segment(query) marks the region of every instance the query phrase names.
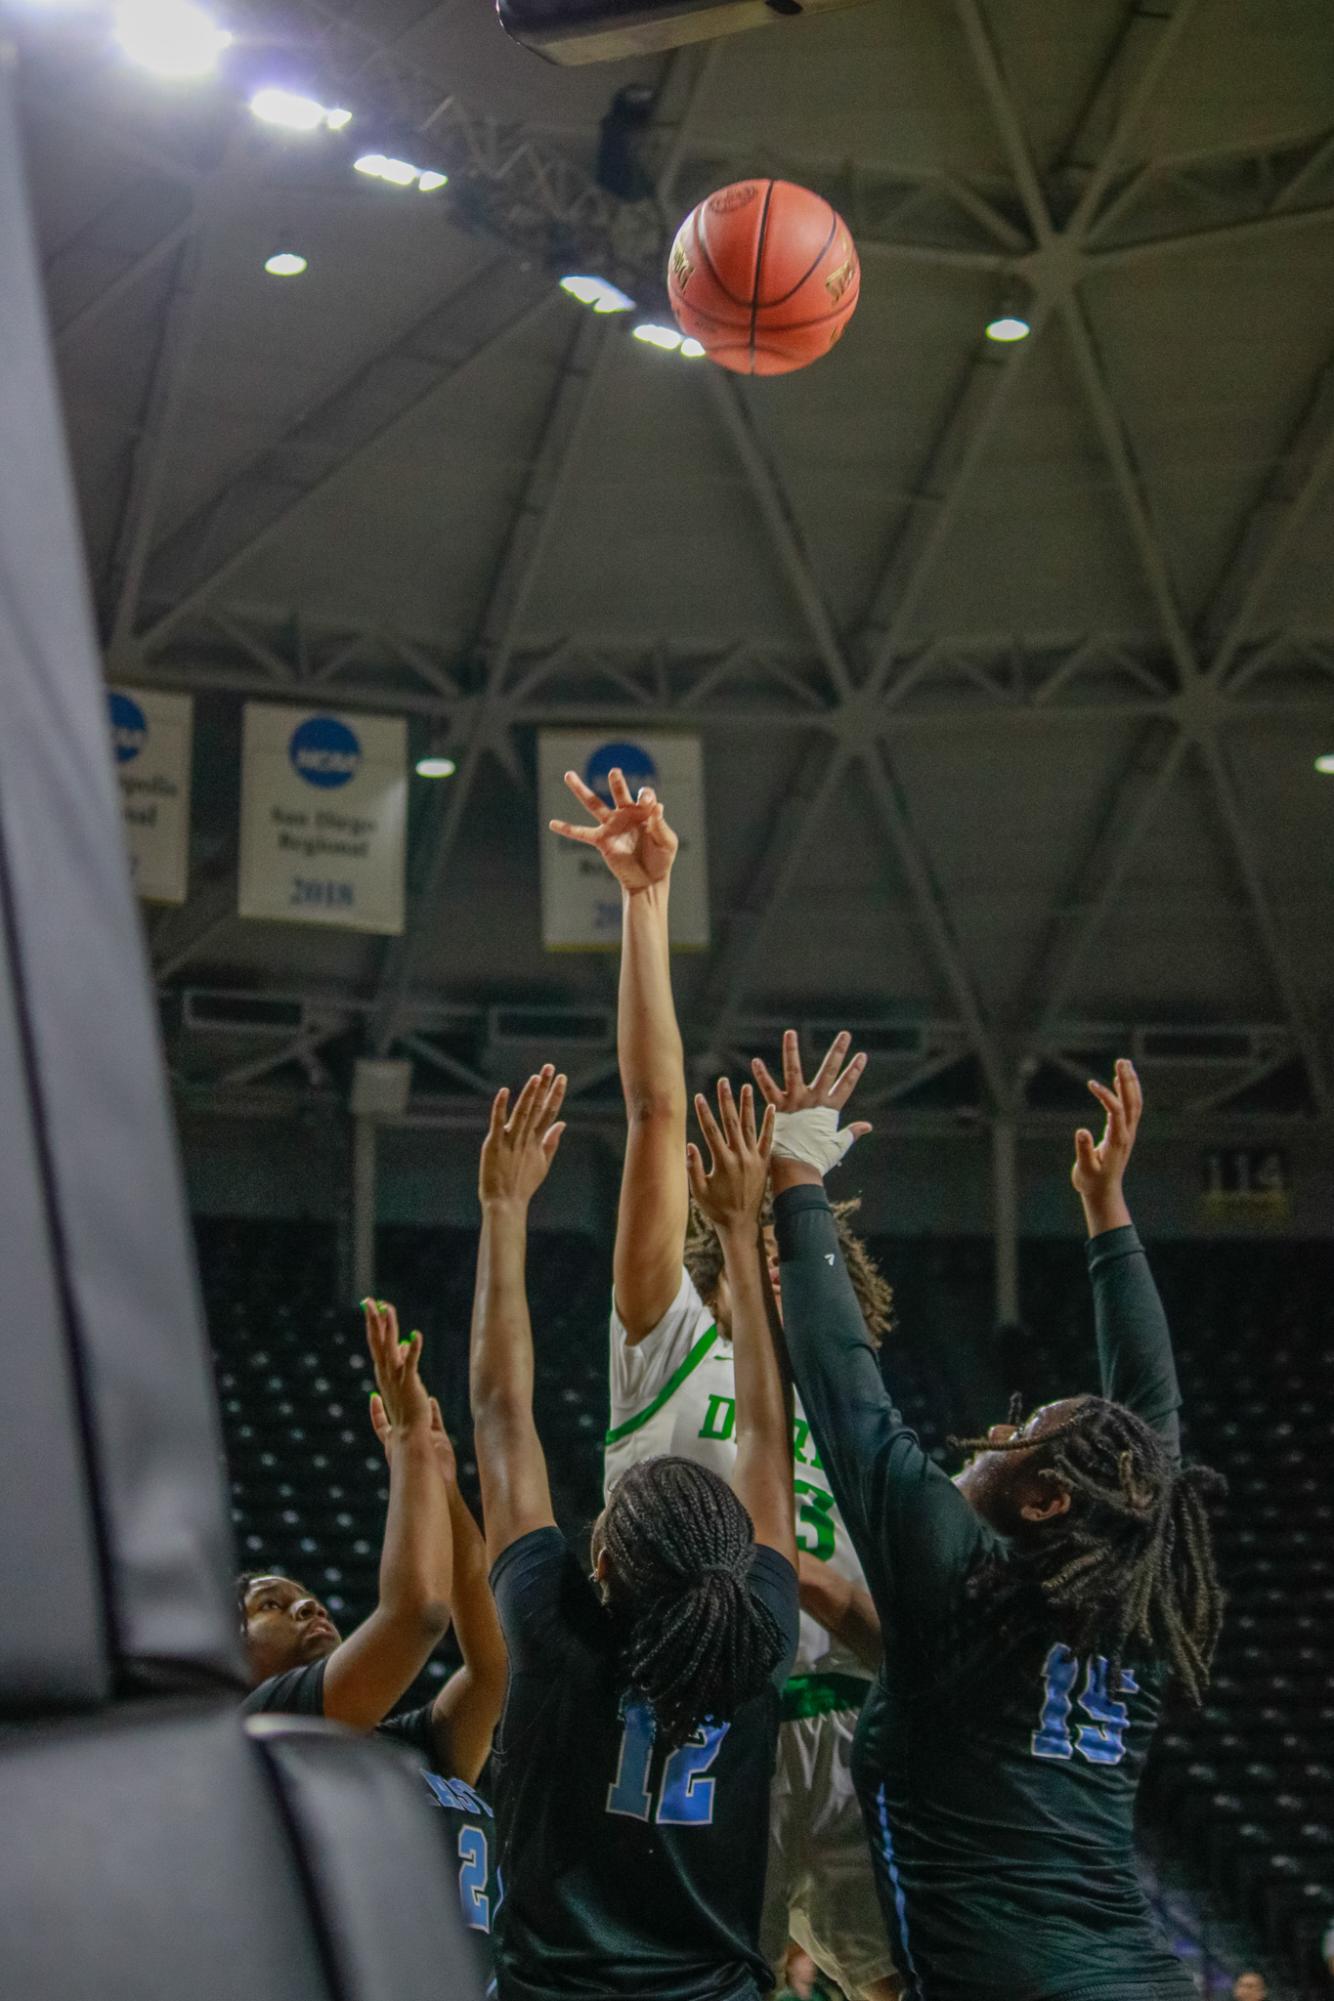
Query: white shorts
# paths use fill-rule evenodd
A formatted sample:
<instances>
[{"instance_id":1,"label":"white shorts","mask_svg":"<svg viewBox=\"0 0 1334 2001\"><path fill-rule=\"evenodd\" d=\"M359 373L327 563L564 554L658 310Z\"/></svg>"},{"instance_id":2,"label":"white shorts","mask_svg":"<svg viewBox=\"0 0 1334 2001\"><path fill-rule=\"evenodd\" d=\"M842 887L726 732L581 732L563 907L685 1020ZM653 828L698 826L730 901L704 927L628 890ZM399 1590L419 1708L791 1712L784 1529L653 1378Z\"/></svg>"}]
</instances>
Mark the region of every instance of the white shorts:
<instances>
[{"instance_id":1,"label":"white shorts","mask_svg":"<svg viewBox=\"0 0 1334 2001\"><path fill-rule=\"evenodd\" d=\"M768 1871L760 1948L777 1969L791 1937L853 2001L871 1983L896 1971L880 1911L862 1813L852 1782L850 1763L857 1713L841 1710L781 1724L772 1800Z\"/></svg>"}]
</instances>

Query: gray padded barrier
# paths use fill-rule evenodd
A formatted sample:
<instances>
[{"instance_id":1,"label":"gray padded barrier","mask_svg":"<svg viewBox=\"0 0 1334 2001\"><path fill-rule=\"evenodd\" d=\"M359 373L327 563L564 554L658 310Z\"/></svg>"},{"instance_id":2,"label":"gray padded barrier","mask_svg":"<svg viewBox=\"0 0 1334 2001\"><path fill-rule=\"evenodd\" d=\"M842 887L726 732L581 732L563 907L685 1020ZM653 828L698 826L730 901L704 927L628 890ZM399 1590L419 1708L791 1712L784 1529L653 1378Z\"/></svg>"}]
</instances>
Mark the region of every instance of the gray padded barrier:
<instances>
[{"instance_id":1,"label":"gray padded barrier","mask_svg":"<svg viewBox=\"0 0 1334 2001\"><path fill-rule=\"evenodd\" d=\"M0 1847L0 1988L7 2001L353 2001L353 1990L334 1987L316 1921L308 1910L302 1872L271 1780L230 1705L124 1704L108 1720L70 1719L0 1730L0 1788L5 1832ZM377 1831L362 1827L366 1866L377 1863ZM384 1873L402 1866L397 1854Z\"/></svg>"},{"instance_id":2,"label":"gray padded barrier","mask_svg":"<svg viewBox=\"0 0 1334 2001\"><path fill-rule=\"evenodd\" d=\"M245 1728L273 1768L307 1866L312 1894L349 2001L481 2001L459 1909L457 1858L443 1832L448 1818L428 1803L422 1781L406 1752L305 1719L264 1715L250 1720Z\"/></svg>"},{"instance_id":3,"label":"gray padded barrier","mask_svg":"<svg viewBox=\"0 0 1334 2001\"><path fill-rule=\"evenodd\" d=\"M93 1698L107 1677L103 1624L120 1686L234 1676L239 1645L228 1586L231 1552L215 1397L195 1287L184 1202L137 909L130 884L75 517L28 217L16 126L13 65L0 42L0 883L6 998L0 1009L0 1100L8 1112L0 1171L0 1250L5 1278L5 1349L32 1346L17 1368L33 1399L18 1393L9 1363L0 1419L6 1605L0 1629L0 1714L31 1704L35 1671L51 1705ZM102 1600L100 1620L93 1599L94 1556Z\"/></svg>"}]
</instances>

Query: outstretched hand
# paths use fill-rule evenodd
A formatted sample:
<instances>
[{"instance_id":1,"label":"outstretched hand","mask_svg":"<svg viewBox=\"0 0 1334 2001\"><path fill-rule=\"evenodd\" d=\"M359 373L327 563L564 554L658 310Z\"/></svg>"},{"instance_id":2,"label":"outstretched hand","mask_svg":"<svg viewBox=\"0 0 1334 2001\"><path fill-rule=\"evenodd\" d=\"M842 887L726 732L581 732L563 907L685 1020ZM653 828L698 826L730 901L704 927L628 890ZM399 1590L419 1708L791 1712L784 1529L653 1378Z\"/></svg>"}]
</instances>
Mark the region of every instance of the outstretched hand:
<instances>
[{"instance_id":1,"label":"outstretched hand","mask_svg":"<svg viewBox=\"0 0 1334 2001\"><path fill-rule=\"evenodd\" d=\"M428 1398L430 1417L430 1439L442 1477L450 1484L457 1481L457 1463L454 1448L445 1427L438 1400L434 1396ZM370 1416L373 1429L385 1453L386 1461L392 1463L395 1429L387 1413L383 1398L377 1390L370 1398Z\"/></svg>"},{"instance_id":2,"label":"outstretched hand","mask_svg":"<svg viewBox=\"0 0 1334 2001\"><path fill-rule=\"evenodd\" d=\"M774 1149L775 1160L797 1161L823 1175L843 1158L855 1141L873 1130L869 1122L859 1120L839 1130L838 1118L865 1070L866 1056L860 1052L845 1063L852 1037L846 1032L838 1034L809 1084L803 1078L797 1032L789 1029L783 1037L783 1087L779 1087L761 1058L753 1059L752 1067L760 1090L777 1115Z\"/></svg>"},{"instance_id":3,"label":"outstretched hand","mask_svg":"<svg viewBox=\"0 0 1334 2001\"><path fill-rule=\"evenodd\" d=\"M488 1133L482 1147L479 1177L479 1194L483 1205L508 1202L525 1208L546 1177L566 1127L558 1117L568 1081L549 1064L527 1081L510 1112L509 1088L501 1088L493 1102Z\"/></svg>"},{"instance_id":4,"label":"outstretched hand","mask_svg":"<svg viewBox=\"0 0 1334 2001\"><path fill-rule=\"evenodd\" d=\"M755 1233L766 1187L775 1116L772 1106L766 1110L761 1128L756 1130L754 1093L750 1085L742 1086L739 1111L728 1080L722 1078L717 1086L718 1114L716 1121L704 1095L696 1094L695 1105L699 1125L710 1150L710 1167L706 1173L699 1149L691 1142L687 1147L687 1166L691 1190L698 1208L721 1235L735 1228Z\"/></svg>"},{"instance_id":5,"label":"outstretched hand","mask_svg":"<svg viewBox=\"0 0 1334 2001\"><path fill-rule=\"evenodd\" d=\"M579 826L553 818L549 824L552 832L595 849L626 892L637 893L667 880L678 849L678 838L666 822L664 809L651 788L642 788L633 800L622 771L614 767L607 776L614 807L608 808L572 770L564 773L566 786L595 820L594 826Z\"/></svg>"},{"instance_id":6,"label":"outstretched hand","mask_svg":"<svg viewBox=\"0 0 1334 2001\"><path fill-rule=\"evenodd\" d=\"M366 1333L377 1386L376 1399L391 1435L430 1424L430 1401L419 1372L422 1343L420 1331L400 1340L396 1311L391 1304L367 1298L362 1303L366 1325Z\"/></svg>"},{"instance_id":7,"label":"outstretched hand","mask_svg":"<svg viewBox=\"0 0 1334 2001\"><path fill-rule=\"evenodd\" d=\"M1127 1058L1116 1061L1115 1080L1111 1089L1094 1079L1087 1086L1107 1114L1101 1139L1095 1143L1090 1129L1080 1128L1075 1135L1076 1158L1072 1169L1072 1184L1083 1202L1091 1233L1130 1222L1123 1195L1123 1176L1134 1146L1143 1107L1143 1092L1133 1065Z\"/></svg>"}]
</instances>

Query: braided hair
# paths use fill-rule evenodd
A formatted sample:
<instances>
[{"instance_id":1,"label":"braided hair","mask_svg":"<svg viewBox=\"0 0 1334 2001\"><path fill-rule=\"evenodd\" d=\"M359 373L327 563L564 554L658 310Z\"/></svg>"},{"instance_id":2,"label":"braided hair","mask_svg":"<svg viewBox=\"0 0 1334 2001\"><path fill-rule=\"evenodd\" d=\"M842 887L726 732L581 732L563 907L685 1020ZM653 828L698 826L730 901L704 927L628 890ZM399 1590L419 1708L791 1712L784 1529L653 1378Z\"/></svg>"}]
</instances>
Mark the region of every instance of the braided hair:
<instances>
[{"instance_id":1,"label":"braided hair","mask_svg":"<svg viewBox=\"0 0 1334 2001\"><path fill-rule=\"evenodd\" d=\"M634 1464L617 1481L600 1524L599 1544L609 1563L608 1602L623 1624L622 1666L633 1691L648 1701L665 1743L680 1746L705 1720L728 1721L749 1698L761 1692L781 1657L784 1643L776 1620L748 1590L748 1574L755 1547L752 1519L739 1499L719 1475L681 1457L663 1455Z\"/></svg>"},{"instance_id":2,"label":"braided hair","mask_svg":"<svg viewBox=\"0 0 1334 2001\"><path fill-rule=\"evenodd\" d=\"M1205 1466L1178 1467L1158 1434L1125 1406L1092 1396L1081 1399L1064 1421L1040 1438L949 1440L962 1451L1031 1452L1037 1479L1070 1496L1070 1510L1049 1520L1004 1562L988 1561L972 1581L973 1596L987 1599L999 1620L1002 1639L1015 1644L1046 1644L1059 1639L1076 1655L1101 1654L1108 1659L1112 1691L1118 1690L1123 1657L1136 1646L1165 1661L1195 1707L1204 1698L1225 1604L1215 1564L1208 1505L1227 1491L1223 1477Z\"/></svg>"},{"instance_id":3,"label":"braided hair","mask_svg":"<svg viewBox=\"0 0 1334 2001\"><path fill-rule=\"evenodd\" d=\"M866 1328L873 1343L878 1346L894 1325L893 1288L880 1271L864 1240L852 1229L852 1220L861 1207L860 1198L849 1198L831 1203L839 1244ZM724 1269L724 1255L717 1232L692 1199L683 1261L696 1289L705 1304L713 1301ZM772 1203L767 1197L760 1217L761 1227L773 1224Z\"/></svg>"}]
</instances>

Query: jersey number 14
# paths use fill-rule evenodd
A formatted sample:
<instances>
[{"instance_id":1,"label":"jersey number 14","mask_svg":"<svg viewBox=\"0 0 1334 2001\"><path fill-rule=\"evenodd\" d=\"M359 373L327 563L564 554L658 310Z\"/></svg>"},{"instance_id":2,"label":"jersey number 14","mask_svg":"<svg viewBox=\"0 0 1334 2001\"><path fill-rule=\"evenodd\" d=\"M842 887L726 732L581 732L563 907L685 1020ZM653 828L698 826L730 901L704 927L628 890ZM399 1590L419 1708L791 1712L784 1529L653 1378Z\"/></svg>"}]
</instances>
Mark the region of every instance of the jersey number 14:
<instances>
[{"instance_id":1,"label":"jersey number 14","mask_svg":"<svg viewBox=\"0 0 1334 2001\"><path fill-rule=\"evenodd\" d=\"M1049 1650L1044 1669L1043 1702L1037 1730L1032 1734L1031 1751L1036 1758L1068 1760L1077 1752L1095 1766L1120 1764L1126 1752L1125 1734L1130 1719L1127 1705L1109 1693L1109 1664L1105 1657L1096 1656L1083 1663L1066 1647L1058 1643ZM1072 1729L1070 1718L1081 1668L1085 1677L1076 1702L1088 1721ZM1137 1693L1137 1684L1130 1670L1121 1670L1120 1691L1127 1694Z\"/></svg>"},{"instance_id":2,"label":"jersey number 14","mask_svg":"<svg viewBox=\"0 0 1334 2001\"><path fill-rule=\"evenodd\" d=\"M647 1704L637 1703L627 1705L616 1775L608 1790L606 1811L643 1821L653 1818L659 1825L709 1825L713 1820L715 1780L707 1776L730 1726L702 1724L692 1737L665 1760L659 1787L655 1812L649 1784L655 1729L652 1711Z\"/></svg>"}]
</instances>

